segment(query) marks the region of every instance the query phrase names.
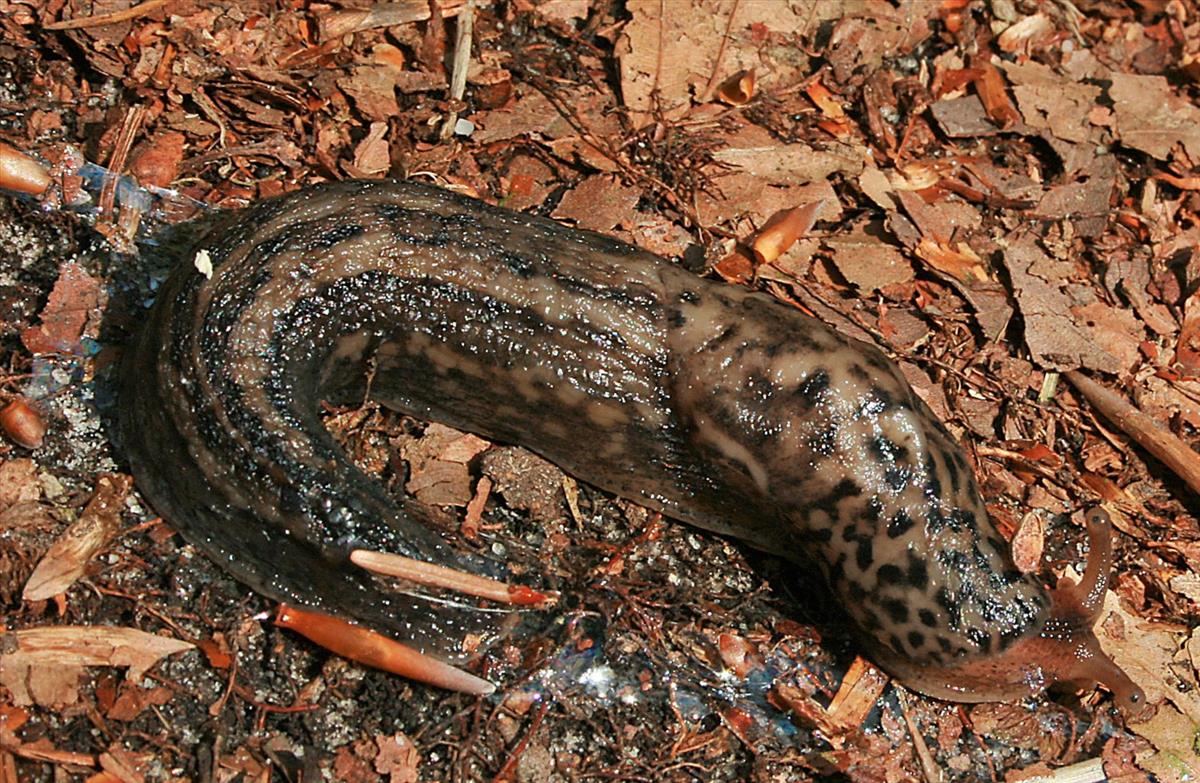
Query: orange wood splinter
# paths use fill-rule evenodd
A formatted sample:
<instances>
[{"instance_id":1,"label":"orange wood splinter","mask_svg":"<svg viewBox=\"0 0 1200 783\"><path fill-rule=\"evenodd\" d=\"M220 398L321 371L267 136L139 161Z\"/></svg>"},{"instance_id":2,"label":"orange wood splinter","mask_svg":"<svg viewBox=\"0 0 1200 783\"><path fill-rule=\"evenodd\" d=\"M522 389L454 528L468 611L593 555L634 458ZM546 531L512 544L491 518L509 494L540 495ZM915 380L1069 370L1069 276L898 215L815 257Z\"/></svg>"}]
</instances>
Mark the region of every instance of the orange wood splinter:
<instances>
[{"instance_id":1,"label":"orange wood splinter","mask_svg":"<svg viewBox=\"0 0 1200 783\"><path fill-rule=\"evenodd\" d=\"M495 685L460 669L426 655L406 645L375 632L331 616L281 604L274 619L274 625L295 631L321 646L345 658L397 675L438 687L477 696L486 696L495 692Z\"/></svg>"}]
</instances>

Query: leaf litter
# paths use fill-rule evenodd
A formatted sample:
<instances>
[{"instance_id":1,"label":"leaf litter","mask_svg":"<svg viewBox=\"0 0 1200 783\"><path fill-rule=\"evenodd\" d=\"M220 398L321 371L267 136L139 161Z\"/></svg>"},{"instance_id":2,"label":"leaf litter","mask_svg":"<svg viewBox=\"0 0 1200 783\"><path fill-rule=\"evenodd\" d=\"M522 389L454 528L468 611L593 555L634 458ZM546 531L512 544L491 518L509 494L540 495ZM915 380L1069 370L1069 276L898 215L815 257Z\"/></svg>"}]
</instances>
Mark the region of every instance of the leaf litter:
<instances>
[{"instance_id":1,"label":"leaf litter","mask_svg":"<svg viewBox=\"0 0 1200 783\"><path fill-rule=\"evenodd\" d=\"M452 0L306 9L146 4L112 24L88 23L110 7L0 1L0 65L13 87L3 140L22 150L88 139L95 158L209 204L235 205L318 177L408 175L610 234L771 293L887 350L975 457L991 509L1030 569L1078 565L1082 532L1068 512L1105 499L1124 535L1103 628L1104 643L1161 705L1153 720L1121 729L1096 712L1097 697L958 708L894 691L859 659L833 611L812 607L770 561L579 486L552 469L489 457L489 445L387 414L331 415L329 425L368 470L434 504L434 521L472 520L469 534L580 596L571 624L498 651L493 670L515 684L505 700L479 705L359 670L250 619L265 608L146 515L135 496L123 502L126 535L102 538L62 571L57 602L22 602L19 591L112 467L87 439L87 416L112 405L92 379L112 358L93 349L97 311L127 335L132 309L103 295L132 289L135 273L92 248L64 266L13 239L0 253L0 306L5 314L0 402L27 393L48 416L46 447L0 446L0 561L21 577L1 590L11 634L122 632L134 646L173 636L222 654L138 658L135 683L111 684L100 667L127 659L90 649L35 686L30 664L7 665L0 714L25 717L0 737L0 770L86 769L116 779L332 774L336 779L557 779L598 774L693 779L818 779L834 771L856 780L1017 779L1059 768L1179 781L1200 767L1189 740L1196 732L1199 506L1179 481L1056 375L1083 367L1191 448L1200 426L1197 227L1196 8L1183 2L1046 4L715 0L475 3L474 43L462 106L446 96L455 19L467 6ZM96 739L66 700L103 705L107 739ZM815 220L777 234L782 215L820 204ZM119 210L94 215L102 236L121 234ZM6 203L5 221L37 227L42 217ZM437 130L451 111L467 122L465 133L442 139ZM105 83L119 86L110 105L94 100ZM206 760L186 749L200 731Z\"/></svg>"}]
</instances>

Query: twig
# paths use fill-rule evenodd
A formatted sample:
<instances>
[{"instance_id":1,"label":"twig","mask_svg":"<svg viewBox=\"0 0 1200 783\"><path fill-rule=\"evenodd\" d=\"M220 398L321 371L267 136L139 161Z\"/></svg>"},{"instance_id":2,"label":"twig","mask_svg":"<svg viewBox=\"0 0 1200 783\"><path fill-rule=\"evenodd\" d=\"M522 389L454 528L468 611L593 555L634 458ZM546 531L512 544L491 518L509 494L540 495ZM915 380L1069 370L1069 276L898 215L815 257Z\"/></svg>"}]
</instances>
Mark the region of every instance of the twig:
<instances>
[{"instance_id":1,"label":"twig","mask_svg":"<svg viewBox=\"0 0 1200 783\"><path fill-rule=\"evenodd\" d=\"M730 38L734 20L739 9L741 0L734 0L718 50L714 59L713 66L708 82L700 94L701 100L708 101L712 100L712 93L718 81L728 42Z\"/></svg>"},{"instance_id":2,"label":"twig","mask_svg":"<svg viewBox=\"0 0 1200 783\"><path fill-rule=\"evenodd\" d=\"M132 7L111 13L92 16L62 21L45 25L43 29L53 31L80 29L107 25L131 20L137 18L166 4L167 0L147 0Z\"/></svg>"},{"instance_id":3,"label":"twig","mask_svg":"<svg viewBox=\"0 0 1200 783\"><path fill-rule=\"evenodd\" d=\"M464 95L470 58L472 40L475 0L467 0L466 4L459 12L456 23L456 36L449 97L452 105L461 102ZM443 140L448 139L454 132L458 119L458 109L452 108L449 112L439 135Z\"/></svg>"},{"instance_id":4,"label":"twig","mask_svg":"<svg viewBox=\"0 0 1200 783\"><path fill-rule=\"evenodd\" d=\"M1194 492L1200 492L1200 456L1177 437L1164 429L1152 418L1135 407L1115 392L1077 371L1068 371L1063 374L1097 410L1137 443L1162 462L1185 482Z\"/></svg>"},{"instance_id":5,"label":"twig","mask_svg":"<svg viewBox=\"0 0 1200 783\"><path fill-rule=\"evenodd\" d=\"M539 603L553 597L522 585L513 585L497 580L395 554L361 549L355 549L350 554L350 561L366 570L379 574L403 579L426 586L444 588L461 593L508 604L527 605Z\"/></svg>"},{"instance_id":6,"label":"twig","mask_svg":"<svg viewBox=\"0 0 1200 783\"><path fill-rule=\"evenodd\" d=\"M898 687L895 692L900 706L902 716L907 726L924 779L930 783L941 783L944 779L944 774L933 758L928 746L915 721L910 714L910 707L906 692Z\"/></svg>"}]
</instances>

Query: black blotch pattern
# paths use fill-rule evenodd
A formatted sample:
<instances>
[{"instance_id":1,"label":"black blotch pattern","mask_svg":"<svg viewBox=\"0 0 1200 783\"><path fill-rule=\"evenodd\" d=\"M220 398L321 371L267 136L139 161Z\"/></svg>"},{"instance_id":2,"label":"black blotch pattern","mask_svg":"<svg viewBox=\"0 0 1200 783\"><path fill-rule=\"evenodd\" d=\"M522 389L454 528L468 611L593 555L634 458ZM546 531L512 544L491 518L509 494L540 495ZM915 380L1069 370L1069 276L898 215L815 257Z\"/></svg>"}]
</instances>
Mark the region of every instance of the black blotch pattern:
<instances>
[{"instance_id":1,"label":"black blotch pattern","mask_svg":"<svg viewBox=\"0 0 1200 783\"><path fill-rule=\"evenodd\" d=\"M911 649L917 650L921 649L925 643L925 637L920 631L910 631L907 636L907 640Z\"/></svg>"},{"instance_id":2,"label":"black blotch pattern","mask_svg":"<svg viewBox=\"0 0 1200 783\"><path fill-rule=\"evenodd\" d=\"M914 553L910 552L907 573L907 579L909 584L914 588L923 592L928 588L929 582L928 568L925 560Z\"/></svg>"},{"instance_id":3,"label":"black blotch pattern","mask_svg":"<svg viewBox=\"0 0 1200 783\"><path fill-rule=\"evenodd\" d=\"M314 250L328 250L341 242L361 235L364 231L364 227L356 223L344 223L327 230L311 240L308 246Z\"/></svg>"},{"instance_id":4,"label":"black blotch pattern","mask_svg":"<svg viewBox=\"0 0 1200 783\"><path fill-rule=\"evenodd\" d=\"M836 452L837 441L839 430L836 422L830 421L828 425L822 428L811 437L808 442L809 449L819 455L825 457L832 457Z\"/></svg>"},{"instance_id":5,"label":"black blotch pattern","mask_svg":"<svg viewBox=\"0 0 1200 783\"><path fill-rule=\"evenodd\" d=\"M859 539L856 549L855 558L860 571L866 571L872 564L874 556L872 540L869 538Z\"/></svg>"},{"instance_id":6,"label":"black blotch pattern","mask_svg":"<svg viewBox=\"0 0 1200 783\"><path fill-rule=\"evenodd\" d=\"M920 621L925 627L932 628L937 628L937 615L931 610L923 608L918 611L918 616Z\"/></svg>"},{"instance_id":7,"label":"black blotch pattern","mask_svg":"<svg viewBox=\"0 0 1200 783\"><path fill-rule=\"evenodd\" d=\"M906 603L899 599L893 598L889 598L881 601L881 607L893 623L904 623L908 621L909 615L909 611Z\"/></svg>"},{"instance_id":8,"label":"black blotch pattern","mask_svg":"<svg viewBox=\"0 0 1200 783\"><path fill-rule=\"evenodd\" d=\"M739 334L740 329L737 324L729 324L717 335L705 344L704 350L709 351L714 351L721 347L734 338ZM744 348L744 345L738 348Z\"/></svg>"},{"instance_id":9,"label":"black blotch pattern","mask_svg":"<svg viewBox=\"0 0 1200 783\"><path fill-rule=\"evenodd\" d=\"M821 403L830 386L831 379L828 371L822 369L813 373L801 383L796 392L805 402L810 407L814 407Z\"/></svg>"},{"instance_id":10,"label":"black blotch pattern","mask_svg":"<svg viewBox=\"0 0 1200 783\"><path fill-rule=\"evenodd\" d=\"M910 470L890 466L884 470L884 478L885 482L891 491L897 493L901 491L908 485L911 474Z\"/></svg>"},{"instance_id":11,"label":"black blotch pattern","mask_svg":"<svg viewBox=\"0 0 1200 783\"><path fill-rule=\"evenodd\" d=\"M880 566L877 572L877 578L880 584L899 584L904 578L904 571L894 564L889 563Z\"/></svg>"},{"instance_id":12,"label":"black blotch pattern","mask_svg":"<svg viewBox=\"0 0 1200 783\"><path fill-rule=\"evenodd\" d=\"M508 269L521 279L531 279L536 273L536 267L531 259L520 254L507 251L500 253L500 259Z\"/></svg>"},{"instance_id":13,"label":"black blotch pattern","mask_svg":"<svg viewBox=\"0 0 1200 783\"><path fill-rule=\"evenodd\" d=\"M971 627L966 632L966 636L974 643L981 653L986 654L990 653L992 644L992 639L991 634L981 628Z\"/></svg>"},{"instance_id":14,"label":"black blotch pattern","mask_svg":"<svg viewBox=\"0 0 1200 783\"><path fill-rule=\"evenodd\" d=\"M860 363L853 363L848 366L847 371L850 376L854 379L861 382L867 382L872 379L872 375Z\"/></svg>"},{"instance_id":15,"label":"black blotch pattern","mask_svg":"<svg viewBox=\"0 0 1200 783\"><path fill-rule=\"evenodd\" d=\"M887 534L889 538L895 539L905 535L914 527L914 521L906 511L901 510L894 515L888 523Z\"/></svg>"}]
</instances>

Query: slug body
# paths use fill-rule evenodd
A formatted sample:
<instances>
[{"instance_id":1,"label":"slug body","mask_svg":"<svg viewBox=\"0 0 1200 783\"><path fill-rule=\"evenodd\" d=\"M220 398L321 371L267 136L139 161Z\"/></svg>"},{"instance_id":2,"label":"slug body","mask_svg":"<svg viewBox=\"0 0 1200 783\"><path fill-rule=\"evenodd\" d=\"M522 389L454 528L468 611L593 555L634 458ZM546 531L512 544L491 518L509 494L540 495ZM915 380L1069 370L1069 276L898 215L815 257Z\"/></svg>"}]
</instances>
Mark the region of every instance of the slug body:
<instances>
[{"instance_id":1,"label":"slug body","mask_svg":"<svg viewBox=\"0 0 1200 783\"><path fill-rule=\"evenodd\" d=\"M885 356L762 294L705 280L623 243L408 182L346 182L319 186L256 205L227 219L198 244L213 261L211 280L187 262L170 278L122 372L122 430L138 485L154 506L191 541L250 586L276 599L348 615L387 628L407 644L451 660L464 633L496 630L488 614L385 586L346 561L351 548L389 551L465 570L486 570L488 565L452 551L349 463L318 419L319 401L359 394L369 366L371 396L396 409L535 450L581 479L674 517L820 569L879 663L918 691L959 701L1010 700L1059 681L1102 681L1128 703L1141 698L1136 686L1100 651L1090 628L1106 583L1111 545L1104 512L1091 516L1089 567L1082 583L1050 591L1012 566L1005 543L991 527L971 470L959 447Z\"/></svg>"}]
</instances>

